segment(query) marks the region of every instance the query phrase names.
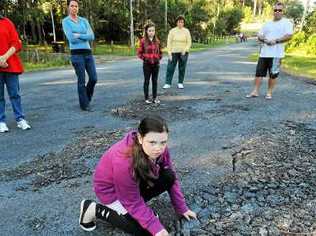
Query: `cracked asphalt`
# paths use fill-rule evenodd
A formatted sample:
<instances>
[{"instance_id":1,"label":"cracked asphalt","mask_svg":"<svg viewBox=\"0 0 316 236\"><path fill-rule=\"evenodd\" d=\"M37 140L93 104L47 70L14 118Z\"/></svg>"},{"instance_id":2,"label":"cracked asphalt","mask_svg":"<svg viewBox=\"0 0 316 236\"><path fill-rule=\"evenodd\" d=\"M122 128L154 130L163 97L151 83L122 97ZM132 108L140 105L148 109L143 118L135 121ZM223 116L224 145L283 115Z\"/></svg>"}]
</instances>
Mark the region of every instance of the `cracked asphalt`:
<instances>
[{"instance_id":1,"label":"cracked asphalt","mask_svg":"<svg viewBox=\"0 0 316 236\"><path fill-rule=\"evenodd\" d=\"M111 62L97 65L98 80L92 105L94 112L84 112L79 109L76 87L76 80L72 68L23 74L20 78L22 101L26 116L33 128L25 132L17 129L8 100L7 101L7 123L11 132L0 135L0 223L1 235L91 235L78 228L79 203L84 198L95 199L91 182L91 172L100 155L112 143L119 139L125 131L132 127L136 127L140 117L145 114L157 113L168 120L170 132L170 147L173 160L179 172L184 193L188 195L208 184L216 183L232 172L232 154L239 150L243 143L258 136L262 130L274 130L286 121L303 123L311 129L316 129L316 86L282 73L278 81L272 100L263 99L268 85L264 80L259 98L248 99L244 97L252 88L256 63L249 61L248 55L256 51L258 47L254 41L243 44L236 44L191 54L189 58L184 91L176 88L177 74L175 74L172 88L166 91L162 89L166 68L166 57L162 61L159 78L159 94L161 106L144 107L142 87L143 78L141 62L137 59ZM93 235L122 235L105 224L101 224ZM57 176L55 170L63 170ZM63 160L62 164L54 165ZM43 179L38 179L39 174Z\"/></svg>"}]
</instances>

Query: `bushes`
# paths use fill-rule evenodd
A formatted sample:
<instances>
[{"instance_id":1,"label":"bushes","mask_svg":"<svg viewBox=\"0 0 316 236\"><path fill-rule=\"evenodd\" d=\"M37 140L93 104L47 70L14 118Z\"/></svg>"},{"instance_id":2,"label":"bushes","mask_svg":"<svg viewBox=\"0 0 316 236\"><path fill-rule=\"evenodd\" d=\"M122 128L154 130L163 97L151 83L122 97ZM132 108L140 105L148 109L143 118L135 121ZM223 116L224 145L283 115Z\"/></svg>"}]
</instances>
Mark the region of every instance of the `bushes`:
<instances>
[{"instance_id":1,"label":"bushes","mask_svg":"<svg viewBox=\"0 0 316 236\"><path fill-rule=\"evenodd\" d=\"M303 44L306 42L306 34L303 32L299 32L295 34L294 35L287 45L287 52L290 52L298 48Z\"/></svg>"},{"instance_id":2,"label":"bushes","mask_svg":"<svg viewBox=\"0 0 316 236\"><path fill-rule=\"evenodd\" d=\"M316 33L313 34L309 36L307 36L305 32L297 32L289 42L287 45L286 51L289 52L300 52L300 54L304 54L312 56L315 56L316 54Z\"/></svg>"},{"instance_id":3,"label":"bushes","mask_svg":"<svg viewBox=\"0 0 316 236\"><path fill-rule=\"evenodd\" d=\"M305 54L311 56L315 56L316 54L316 11L314 11L307 17L306 22L303 28L303 31L299 32L296 33L290 41L287 46L287 52L300 52L300 54Z\"/></svg>"},{"instance_id":4,"label":"bushes","mask_svg":"<svg viewBox=\"0 0 316 236\"><path fill-rule=\"evenodd\" d=\"M314 34L310 36L306 42L306 53L309 55L314 55L315 57L316 53L316 34Z\"/></svg>"},{"instance_id":5,"label":"bushes","mask_svg":"<svg viewBox=\"0 0 316 236\"><path fill-rule=\"evenodd\" d=\"M22 60L25 67L26 71L45 69L53 67L59 67L63 66L70 65L69 56L65 54L57 53L51 53L43 51L36 49L32 49L30 50L24 50L19 54Z\"/></svg>"}]
</instances>

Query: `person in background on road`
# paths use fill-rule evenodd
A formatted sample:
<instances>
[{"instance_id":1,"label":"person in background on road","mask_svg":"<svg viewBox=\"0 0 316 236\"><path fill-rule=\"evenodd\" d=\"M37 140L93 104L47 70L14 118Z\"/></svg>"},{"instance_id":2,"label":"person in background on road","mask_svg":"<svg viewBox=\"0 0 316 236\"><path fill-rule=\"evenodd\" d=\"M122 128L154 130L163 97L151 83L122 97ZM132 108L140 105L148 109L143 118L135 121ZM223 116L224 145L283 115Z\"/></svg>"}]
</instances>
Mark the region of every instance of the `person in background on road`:
<instances>
[{"instance_id":1,"label":"person in background on road","mask_svg":"<svg viewBox=\"0 0 316 236\"><path fill-rule=\"evenodd\" d=\"M183 90L184 86L183 84L185 73L189 52L192 42L190 33L188 29L184 27L185 21L184 16L178 16L176 20L177 27L174 28L169 31L167 45L168 54L168 58L169 58L167 67L165 84L162 88L167 89L171 87L172 80L175 70L177 63L178 63L179 74L178 75L178 88Z\"/></svg>"},{"instance_id":2,"label":"person in background on road","mask_svg":"<svg viewBox=\"0 0 316 236\"><path fill-rule=\"evenodd\" d=\"M3 5L1 2L0 7L0 133L8 132L9 130L5 122L5 106L4 87L6 87L12 106L17 123L17 127L23 130L27 130L31 128L31 127L25 119L22 109L21 98L19 92L20 89L19 84L19 76L23 71L23 66L17 54L22 48L22 43L19 37L15 27L13 23L7 18L1 15Z\"/></svg>"},{"instance_id":3,"label":"person in background on road","mask_svg":"<svg viewBox=\"0 0 316 236\"><path fill-rule=\"evenodd\" d=\"M71 54L71 61L78 79L78 83L77 84L78 88L79 102L81 109L85 111L91 111L90 103L94 92L94 88L97 82L97 76L95 63L94 59L89 42L94 40L94 34L88 21L84 18L78 16L79 4L77 0L72 0L68 2L68 10L69 14L62 22L63 30L69 43ZM86 70L89 77L89 79L87 86L85 80L85 72Z\"/></svg>"},{"instance_id":4,"label":"person in background on road","mask_svg":"<svg viewBox=\"0 0 316 236\"><path fill-rule=\"evenodd\" d=\"M274 6L274 19L268 22L263 26L258 35L258 40L263 43L260 52L259 59L257 64L255 82L255 87L253 91L245 97L251 98L259 96L259 89L261 84L262 78L266 76L268 70L269 72L268 90L265 99L272 99L272 91L275 86L277 77L278 77L280 69L281 58L285 57L284 56L284 43L291 39L293 32L293 24L287 19L283 17L283 13L284 7L283 3L277 2Z\"/></svg>"},{"instance_id":5,"label":"person in background on road","mask_svg":"<svg viewBox=\"0 0 316 236\"><path fill-rule=\"evenodd\" d=\"M172 203L174 208L179 215L184 217L188 220L192 219L196 219L196 214L187 207L184 197L180 189L180 185L173 167L167 145L168 137L168 129L167 125L163 119L159 117L146 117L140 123L137 130L130 131L123 139L112 146L109 150L104 153L95 170L94 175L94 190L101 204L88 200L82 200L81 205L80 217L79 219L81 228L87 231L93 231L96 227L95 219L100 219L106 221L130 234L140 236L150 235L161 236L169 235L165 228L161 223L158 217L146 203L148 201L166 191L168 191Z\"/></svg>"},{"instance_id":6,"label":"person in background on road","mask_svg":"<svg viewBox=\"0 0 316 236\"><path fill-rule=\"evenodd\" d=\"M138 57L143 60L144 84L143 88L144 90L145 103L149 104L153 102L154 103L161 103L157 97L157 92L158 76L159 72L160 62L162 55L161 45L159 40L155 33L155 24L149 21L144 28L144 38L142 38L140 42L140 46L137 51ZM152 95L153 99L151 102L149 99L149 87L150 77L152 81Z\"/></svg>"}]
</instances>

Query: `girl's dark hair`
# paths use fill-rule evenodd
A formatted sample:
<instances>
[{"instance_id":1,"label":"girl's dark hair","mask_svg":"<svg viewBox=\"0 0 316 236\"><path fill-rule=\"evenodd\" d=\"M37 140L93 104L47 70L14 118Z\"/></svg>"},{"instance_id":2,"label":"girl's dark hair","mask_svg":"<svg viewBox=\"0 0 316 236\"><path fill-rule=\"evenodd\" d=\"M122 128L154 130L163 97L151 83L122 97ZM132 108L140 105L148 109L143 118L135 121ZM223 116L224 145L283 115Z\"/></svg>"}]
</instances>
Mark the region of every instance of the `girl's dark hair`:
<instances>
[{"instance_id":1,"label":"girl's dark hair","mask_svg":"<svg viewBox=\"0 0 316 236\"><path fill-rule=\"evenodd\" d=\"M72 1L77 2L79 6L79 0L68 0L67 5L69 6Z\"/></svg>"},{"instance_id":2,"label":"girl's dark hair","mask_svg":"<svg viewBox=\"0 0 316 236\"><path fill-rule=\"evenodd\" d=\"M178 21L183 20L185 24L185 17L183 15L179 15L179 17L178 15L175 21L176 25L178 22Z\"/></svg>"},{"instance_id":3,"label":"girl's dark hair","mask_svg":"<svg viewBox=\"0 0 316 236\"><path fill-rule=\"evenodd\" d=\"M146 154L143 150L142 146L139 142L137 136L132 148L133 164L134 175L138 183L141 180L145 181L150 186L154 185L153 184L152 180L156 179L151 168L151 162ZM165 120L158 116L150 116L142 119L138 127L138 132L141 137L143 137L150 132L155 132L159 133L168 132L168 128Z\"/></svg>"},{"instance_id":4,"label":"girl's dark hair","mask_svg":"<svg viewBox=\"0 0 316 236\"><path fill-rule=\"evenodd\" d=\"M149 21L145 24L144 29L144 34L145 44L148 44L149 43L149 39L148 35L147 30L152 27L155 27L155 24L151 21ZM157 31L154 36L153 41L156 44L160 43L159 42L159 40L157 36Z\"/></svg>"}]
</instances>

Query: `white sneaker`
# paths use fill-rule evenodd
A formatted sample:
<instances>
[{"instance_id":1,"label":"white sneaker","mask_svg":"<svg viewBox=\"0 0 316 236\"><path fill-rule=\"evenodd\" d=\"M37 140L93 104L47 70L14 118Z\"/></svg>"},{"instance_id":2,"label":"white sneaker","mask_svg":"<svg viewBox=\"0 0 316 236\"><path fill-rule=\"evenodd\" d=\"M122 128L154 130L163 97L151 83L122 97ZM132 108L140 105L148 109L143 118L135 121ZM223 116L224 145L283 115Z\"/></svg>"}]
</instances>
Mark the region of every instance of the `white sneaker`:
<instances>
[{"instance_id":1,"label":"white sneaker","mask_svg":"<svg viewBox=\"0 0 316 236\"><path fill-rule=\"evenodd\" d=\"M163 89L167 89L171 88L171 85L167 84L166 83L163 87Z\"/></svg>"},{"instance_id":2,"label":"white sneaker","mask_svg":"<svg viewBox=\"0 0 316 236\"><path fill-rule=\"evenodd\" d=\"M27 122L27 121L23 119L17 122L17 127L23 130L27 130L32 128L31 127Z\"/></svg>"},{"instance_id":3,"label":"white sneaker","mask_svg":"<svg viewBox=\"0 0 316 236\"><path fill-rule=\"evenodd\" d=\"M160 104L160 100L157 98L153 100L153 103L158 104Z\"/></svg>"},{"instance_id":4,"label":"white sneaker","mask_svg":"<svg viewBox=\"0 0 316 236\"><path fill-rule=\"evenodd\" d=\"M4 133L9 131L8 127L7 127L6 123L2 122L0 122L0 133Z\"/></svg>"},{"instance_id":5,"label":"white sneaker","mask_svg":"<svg viewBox=\"0 0 316 236\"><path fill-rule=\"evenodd\" d=\"M184 85L182 83L178 83L178 88L180 89L184 89Z\"/></svg>"}]
</instances>

